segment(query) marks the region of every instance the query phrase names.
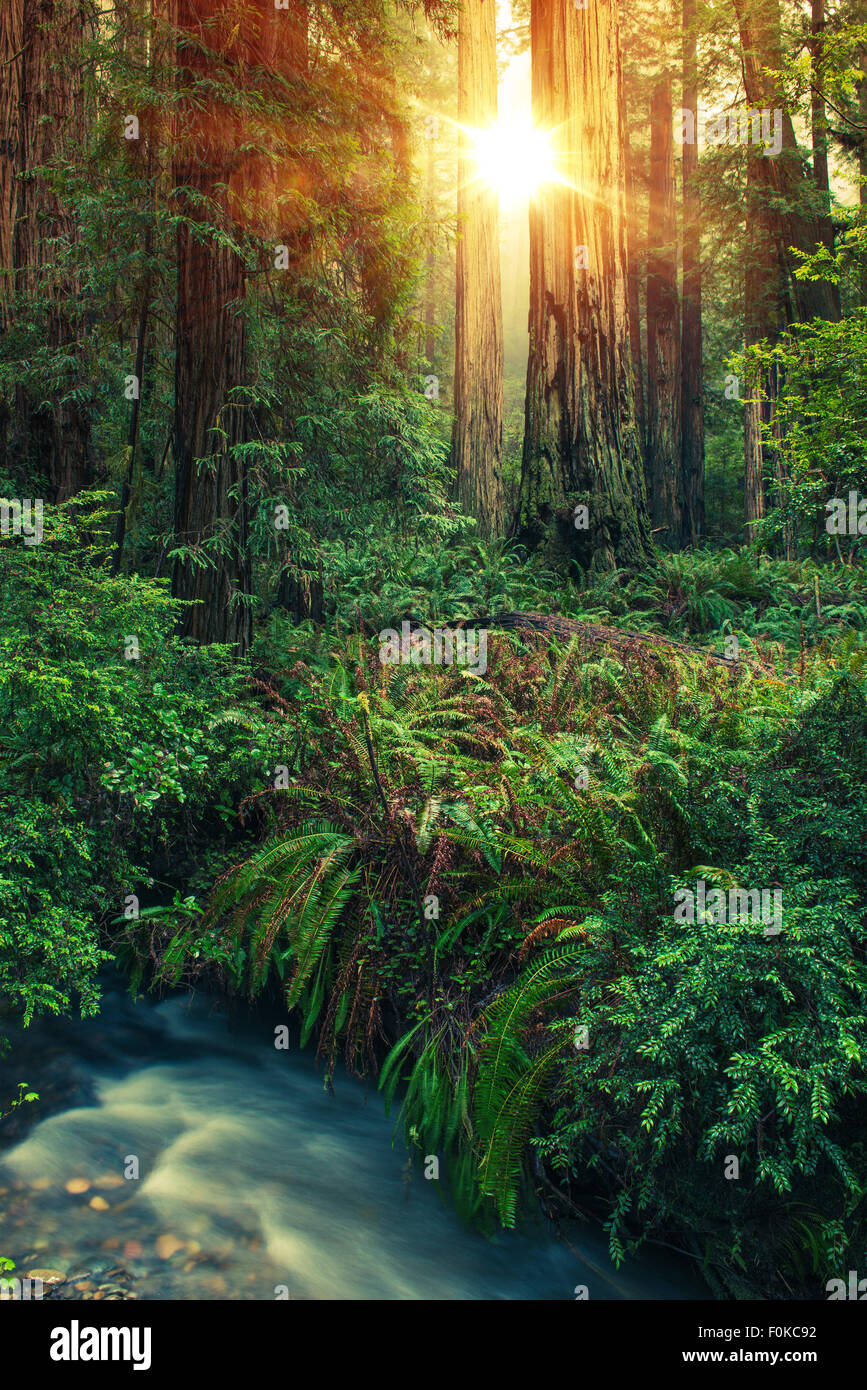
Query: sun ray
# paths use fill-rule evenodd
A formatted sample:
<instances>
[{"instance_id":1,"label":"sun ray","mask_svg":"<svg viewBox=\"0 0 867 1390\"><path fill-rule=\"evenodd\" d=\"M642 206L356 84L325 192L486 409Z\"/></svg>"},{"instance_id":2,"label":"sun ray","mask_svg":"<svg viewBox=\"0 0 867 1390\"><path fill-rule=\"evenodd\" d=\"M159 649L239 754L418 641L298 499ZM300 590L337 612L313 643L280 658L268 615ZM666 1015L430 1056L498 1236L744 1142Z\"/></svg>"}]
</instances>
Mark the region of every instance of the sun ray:
<instances>
[{"instance_id":1,"label":"sun ray","mask_svg":"<svg viewBox=\"0 0 867 1390\"><path fill-rule=\"evenodd\" d=\"M465 188L478 183L484 184L498 195L501 205L507 208L537 197L544 188L554 185L569 188L583 198L589 195L568 177L563 168L572 162L569 151L557 148L557 130L545 130L526 118L506 117L483 129L465 126L446 117L440 117L464 136L463 156L471 169L460 185Z\"/></svg>"}]
</instances>

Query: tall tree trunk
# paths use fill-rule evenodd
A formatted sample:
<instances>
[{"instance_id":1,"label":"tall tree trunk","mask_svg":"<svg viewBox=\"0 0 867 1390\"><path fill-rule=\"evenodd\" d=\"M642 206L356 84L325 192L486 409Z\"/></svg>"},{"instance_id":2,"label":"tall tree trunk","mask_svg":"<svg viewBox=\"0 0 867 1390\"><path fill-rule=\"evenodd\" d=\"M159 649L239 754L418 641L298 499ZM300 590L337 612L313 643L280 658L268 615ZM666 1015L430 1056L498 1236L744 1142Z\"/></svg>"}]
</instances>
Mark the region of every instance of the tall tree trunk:
<instances>
[{"instance_id":1,"label":"tall tree trunk","mask_svg":"<svg viewBox=\"0 0 867 1390\"><path fill-rule=\"evenodd\" d=\"M677 234L672 121L672 83L667 73L655 84L651 101L651 131L647 285L647 439L646 472L649 505L653 529L660 532L661 542L671 548L679 548L681 533L681 391L679 307L677 281Z\"/></svg>"},{"instance_id":2,"label":"tall tree trunk","mask_svg":"<svg viewBox=\"0 0 867 1390\"><path fill-rule=\"evenodd\" d=\"M14 236L23 164L21 121L24 69L24 0L5 0L0 9L0 157L0 329L8 327L10 304L15 292Z\"/></svg>"},{"instance_id":3,"label":"tall tree trunk","mask_svg":"<svg viewBox=\"0 0 867 1390\"><path fill-rule=\"evenodd\" d=\"M436 304L435 295L435 283L436 261L434 239L435 233L434 228L436 213L436 171L435 142L433 138L428 138L426 178L426 205L425 209L427 246L426 255L426 269L424 299L424 323L425 327L424 348L424 362L427 371L433 371L435 347Z\"/></svg>"},{"instance_id":4,"label":"tall tree trunk","mask_svg":"<svg viewBox=\"0 0 867 1390\"><path fill-rule=\"evenodd\" d=\"M685 142L682 147L683 214L681 364L682 395L681 399L682 435L681 473L681 536L685 545L696 546L704 530L704 470L705 456L704 433L702 300L701 235L701 203L698 185L698 144ZM696 0L682 0L682 109L692 111L696 128L698 117L698 91L696 17Z\"/></svg>"},{"instance_id":5,"label":"tall tree trunk","mask_svg":"<svg viewBox=\"0 0 867 1390\"><path fill-rule=\"evenodd\" d=\"M810 206L816 202L798 147L789 110L781 106L775 79L768 74L783 69L780 33L779 0L733 0L741 41L745 91L750 109L781 111L782 148L778 156L766 157L749 147L755 187L766 205L766 223L777 244L779 258L787 271L797 316L801 321L818 317L836 321L840 316L839 288L825 281L798 280L794 274L799 262L792 249L814 254L817 244L834 244L829 217L814 216Z\"/></svg>"},{"instance_id":6,"label":"tall tree trunk","mask_svg":"<svg viewBox=\"0 0 867 1390\"><path fill-rule=\"evenodd\" d=\"M242 153L242 120L213 90L222 83L243 84L247 65L260 60L270 21L218 0L176 0L178 78L180 99L173 175L182 219L178 225L174 451L176 467L175 524L176 544L207 553L208 564L178 558L173 574L172 595L190 602L180 621L181 634L200 642L234 643L239 656L249 651L252 631L251 607L238 598L251 592L246 468L236 449L246 439L246 414L240 395L245 384L245 271L240 257L218 234L233 229L234 188L242 182L251 160ZM205 237L195 229L206 219L216 225Z\"/></svg>"},{"instance_id":7,"label":"tall tree trunk","mask_svg":"<svg viewBox=\"0 0 867 1390\"><path fill-rule=\"evenodd\" d=\"M635 400L637 434L643 459L646 445L646 420L644 404L645 399L640 306L640 236L637 188L637 157L625 129L627 182L627 225L628 303L629 325Z\"/></svg>"},{"instance_id":8,"label":"tall tree trunk","mask_svg":"<svg viewBox=\"0 0 867 1390\"><path fill-rule=\"evenodd\" d=\"M573 559L587 569L641 563L649 546L642 463L636 428L628 320L623 100L618 13L615 0L597 0L584 11L569 0L533 0L531 15L533 111L536 123L551 134L564 182L548 184L531 205L531 302L525 433L517 535L526 544L545 544L554 560L565 567Z\"/></svg>"},{"instance_id":9,"label":"tall tree trunk","mask_svg":"<svg viewBox=\"0 0 867 1390\"><path fill-rule=\"evenodd\" d=\"M14 232L17 215L21 153L20 121L23 71L23 39L24 25L23 0L7 0L0 8L0 150L0 334L7 332L11 322L12 302L15 293ZM10 476L8 433L12 411L10 401L0 395L0 474Z\"/></svg>"},{"instance_id":10,"label":"tall tree trunk","mask_svg":"<svg viewBox=\"0 0 867 1390\"><path fill-rule=\"evenodd\" d=\"M502 469L504 348L503 343L498 204L497 195L474 175L469 130L485 129L497 119L496 0L463 0L459 20L458 122L460 127L458 174L458 226L456 284L456 332L452 461L456 474L456 492L463 509L476 518L485 536L502 534L504 503Z\"/></svg>"},{"instance_id":11,"label":"tall tree trunk","mask_svg":"<svg viewBox=\"0 0 867 1390\"><path fill-rule=\"evenodd\" d=\"M748 155L746 218L747 222L747 250L744 287L745 346L749 347L763 341L776 342L785 321L786 273L784 260L773 227L774 214L768 207L763 155L750 148ZM764 428L773 421L778 383L777 373L753 370L745 384L744 435L745 481L745 535L748 543L755 539L756 524L764 517L766 509L765 484L768 451Z\"/></svg>"},{"instance_id":12,"label":"tall tree trunk","mask_svg":"<svg viewBox=\"0 0 867 1390\"><path fill-rule=\"evenodd\" d=\"M833 244L829 217L814 216L815 194L799 153L789 111L776 105L779 99L774 74L782 68L779 0L733 0L741 39L744 82L750 108L782 111L782 149L777 157L769 157L751 144L747 152L748 179L746 212L749 244L745 277L745 341L747 346L766 339L773 344L785 321L785 302L790 296L799 320L840 318L839 288L824 281L798 280L794 273L799 263L791 248L814 254L817 244ZM754 538L755 524L765 513L764 484L770 464L767 435L761 426L776 428L775 405L782 383L776 366L769 371L754 373L749 383L745 407L745 519L747 540ZM781 503L788 484L777 469Z\"/></svg>"},{"instance_id":13,"label":"tall tree trunk","mask_svg":"<svg viewBox=\"0 0 867 1390\"><path fill-rule=\"evenodd\" d=\"M861 140L859 148L860 207L863 215L867 218L867 48L861 53L861 66L862 74L859 90L859 102L861 133ZM861 304L867 307L867 256L862 260L861 279Z\"/></svg>"},{"instance_id":14,"label":"tall tree trunk","mask_svg":"<svg viewBox=\"0 0 867 1390\"><path fill-rule=\"evenodd\" d=\"M813 177L821 202L823 238L829 250L833 251L834 241L830 215L831 206L829 176L827 118L824 96L824 54L825 0L811 0L811 124L813 163Z\"/></svg>"},{"instance_id":15,"label":"tall tree trunk","mask_svg":"<svg viewBox=\"0 0 867 1390\"><path fill-rule=\"evenodd\" d=\"M2 78L0 109L0 320L8 324L14 295L29 303L33 312L44 314L47 347L66 360L50 389L48 402L35 403L22 386L16 393L15 449L29 476L43 476L49 501L62 501L94 481L88 410L75 394L83 385L82 372L75 359L84 334L79 308L80 288L78 273L66 258L78 239L74 217L39 169L50 168L81 149L86 127L80 48L94 21L91 0L5 0L0 23L0 58Z\"/></svg>"}]
</instances>

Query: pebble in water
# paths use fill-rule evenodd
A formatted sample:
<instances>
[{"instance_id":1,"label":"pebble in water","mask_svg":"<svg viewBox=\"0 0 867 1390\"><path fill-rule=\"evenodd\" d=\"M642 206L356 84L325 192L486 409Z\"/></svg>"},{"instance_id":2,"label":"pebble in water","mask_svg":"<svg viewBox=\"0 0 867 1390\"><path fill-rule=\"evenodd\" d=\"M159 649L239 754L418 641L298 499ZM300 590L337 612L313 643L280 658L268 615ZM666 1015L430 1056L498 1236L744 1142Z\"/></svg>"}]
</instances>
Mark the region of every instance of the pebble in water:
<instances>
[{"instance_id":1,"label":"pebble in water","mask_svg":"<svg viewBox=\"0 0 867 1390\"><path fill-rule=\"evenodd\" d=\"M163 1260L167 1260L180 1250L185 1249L185 1242L171 1234L163 1234L158 1237L155 1243L156 1254Z\"/></svg>"}]
</instances>

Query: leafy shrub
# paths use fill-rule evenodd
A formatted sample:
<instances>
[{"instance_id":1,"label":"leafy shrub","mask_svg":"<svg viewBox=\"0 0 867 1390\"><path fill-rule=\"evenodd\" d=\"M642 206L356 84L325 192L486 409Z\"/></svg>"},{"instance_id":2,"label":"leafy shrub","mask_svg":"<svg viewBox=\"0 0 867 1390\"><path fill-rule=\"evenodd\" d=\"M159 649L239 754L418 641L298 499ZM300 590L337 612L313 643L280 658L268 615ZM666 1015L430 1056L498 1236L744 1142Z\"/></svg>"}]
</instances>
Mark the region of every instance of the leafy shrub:
<instances>
[{"instance_id":1,"label":"leafy shrub","mask_svg":"<svg viewBox=\"0 0 867 1390\"><path fill-rule=\"evenodd\" d=\"M96 1010L98 969L109 956L99 928L122 908L127 894L147 896L156 874L184 870L197 836L224 836L235 817L235 798L260 782L269 744L267 726L245 690L244 669L231 670L226 651L185 647L172 636L177 607L163 582L109 575L99 507L91 503L62 509L47 519L43 544L30 548L6 542L0 549L0 695L3 792L0 798L0 989L29 1020L37 1011L67 1011L77 993L83 1013ZM138 641L139 660L127 660L129 637Z\"/></svg>"}]
</instances>

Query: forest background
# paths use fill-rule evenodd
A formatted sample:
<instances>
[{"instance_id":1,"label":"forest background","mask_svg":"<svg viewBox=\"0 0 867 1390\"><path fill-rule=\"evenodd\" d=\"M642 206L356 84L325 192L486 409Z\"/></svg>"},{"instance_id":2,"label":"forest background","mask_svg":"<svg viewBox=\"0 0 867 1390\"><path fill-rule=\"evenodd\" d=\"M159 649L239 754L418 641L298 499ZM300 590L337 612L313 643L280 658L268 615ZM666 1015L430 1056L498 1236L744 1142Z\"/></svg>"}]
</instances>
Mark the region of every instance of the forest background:
<instances>
[{"instance_id":1,"label":"forest background","mask_svg":"<svg viewBox=\"0 0 867 1390\"><path fill-rule=\"evenodd\" d=\"M378 1079L415 1157L437 1156L458 1209L488 1231L532 1211L604 1221L615 1261L649 1238L687 1251L718 1295L809 1296L863 1261L867 1178L864 1126L867 732L864 563L867 528L867 22L861 6L753 0L627 1L395 2L5 0L0 22L0 648L0 987L7 1016L98 1009L100 968L114 959L140 989L196 983L237 1000L280 997L333 1078L340 1064ZM486 630L486 670L380 660L380 633L403 626ZM721 890L784 891L783 932L770 936L747 914L677 920L677 895L699 880ZM780 142L728 135L739 113L760 111ZM680 139L699 108L728 138Z\"/></svg>"}]
</instances>

